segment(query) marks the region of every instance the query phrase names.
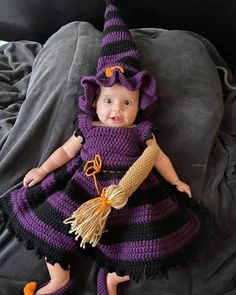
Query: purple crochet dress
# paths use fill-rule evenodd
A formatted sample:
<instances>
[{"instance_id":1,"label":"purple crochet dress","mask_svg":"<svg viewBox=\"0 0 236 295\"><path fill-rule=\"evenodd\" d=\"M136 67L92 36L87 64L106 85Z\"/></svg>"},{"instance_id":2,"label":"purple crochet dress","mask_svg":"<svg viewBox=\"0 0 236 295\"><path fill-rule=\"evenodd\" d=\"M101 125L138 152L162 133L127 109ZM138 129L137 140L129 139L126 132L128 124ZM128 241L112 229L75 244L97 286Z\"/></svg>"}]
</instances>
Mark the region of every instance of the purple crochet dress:
<instances>
[{"instance_id":1,"label":"purple crochet dress","mask_svg":"<svg viewBox=\"0 0 236 295\"><path fill-rule=\"evenodd\" d=\"M84 144L80 154L61 168L50 174L40 183L31 188L21 188L12 192L8 197L1 199L1 206L9 222L9 226L15 233L17 238L24 241L28 249L35 249L39 257L46 256L49 262L59 262L64 269L73 261L74 255L78 252L80 241L75 241L74 234L68 234L70 226L63 224L63 220L70 216L82 203L97 195L92 177L86 176L83 170L85 162L94 158L95 154L99 154L102 159L102 170L97 176L100 190L112 184L117 184L126 171L141 154L145 147L145 141L151 137L151 123L143 122L131 128L116 128L96 126L92 126L90 119L85 115L80 115L79 131L84 138ZM198 204L183 194L173 190L156 172L152 171L136 192L130 197L126 206L120 210L112 210L107 223L107 230L103 235L97 247L93 248L88 245L87 251L97 260L100 266L123 275L128 274L131 279L137 280L142 276L153 277L158 273L166 272L171 268L186 262L196 254L196 249L201 245L206 226L204 222L204 215L200 210Z\"/></svg>"}]
</instances>

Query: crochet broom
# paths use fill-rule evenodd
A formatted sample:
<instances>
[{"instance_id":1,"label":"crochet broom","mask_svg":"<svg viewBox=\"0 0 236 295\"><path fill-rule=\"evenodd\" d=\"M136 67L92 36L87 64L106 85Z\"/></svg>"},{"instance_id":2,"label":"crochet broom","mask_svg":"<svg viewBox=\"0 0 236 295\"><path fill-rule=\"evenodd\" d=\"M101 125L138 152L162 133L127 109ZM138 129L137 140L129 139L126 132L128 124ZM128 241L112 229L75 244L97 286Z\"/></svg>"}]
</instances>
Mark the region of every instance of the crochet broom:
<instances>
[{"instance_id":1,"label":"crochet broom","mask_svg":"<svg viewBox=\"0 0 236 295\"><path fill-rule=\"evenodd\" d=\"M159 151L157 147L148 145L142 154L133 164L128 170L120 181L118 185L111 185L107 188L103 188L101 195L82 204L77 210L73 212L72 216L63 221L66 224L71 224L71 228L70 233L75 233L75 239L78 240L80 236L82 238L80 246L84 248L86 243L90 243L94 248L97 244L102 234L105 230L106 222L112 208L119 209L123 208L127 204L128 199L146 178L157 161Z\"/></svg>"}]
</instances>

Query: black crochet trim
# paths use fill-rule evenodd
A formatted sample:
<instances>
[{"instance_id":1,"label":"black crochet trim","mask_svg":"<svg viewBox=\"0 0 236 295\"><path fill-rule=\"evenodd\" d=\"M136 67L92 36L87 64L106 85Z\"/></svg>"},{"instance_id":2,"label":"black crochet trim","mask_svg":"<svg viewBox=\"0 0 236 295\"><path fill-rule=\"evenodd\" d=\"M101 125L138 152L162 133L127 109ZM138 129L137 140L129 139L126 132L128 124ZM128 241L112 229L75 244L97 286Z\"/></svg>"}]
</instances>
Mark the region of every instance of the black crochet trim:
<instances>
[{"instance_id":1,"label":"black crochet trim","mask_svg":"<svg viewBox=\"0 0 236 295\"><path fill-rule=\"evenodd\" d=\"M47 262L53 265L57 263L65 270L68 270L71 263L74 259L75 254L70 254L70 256L59 259L58 257L55 257L55 255L51 255L45 252L41 247L36 245L33 241L29 240L27 240L24 238L18 233L15 230L12 223L9 222L9 219L7 222L7 228L16 238L18 242L22 243L27 250L33 250L38 259L41 259L45 257L47 258Z\"/></svg>"},{"instance_id":2,"label":"black crochet trim","mask_svg":"<svg viewBox=\"0 0 236 295\"><path fill-rule=\"evenodd\" d=\"M84 144L85 143L85 139L84 135L80 129L76 129L74 132L74 136L77 137L79 136L83 138L82 139L81 144Z\"/></svg>"},{"instance_id":3,"label":"black crochet trim","mask_svg":"<svg viewBox=\"0 0 236 295\"><path fill-rule=\"evenodd\" d=\"M27 232L27 236L28 238L26 239L24 230L22 229L20 224L14 224L13 219L8 217L11 216L11 211L8 203L6 199L5 198L0 200L0 205L2 210L3 218L3 219L6 224L7 229L13 234L20 243L22 243L27 250L34 250L35 255L40 259L44 258L42 257L47 257L47 261L51 264L59 263L63 269L68 270L68 268L71 263L74 259L75 255L74 253L68 253L62 257L59 253L54 250L50 251L52 253L48 253L48 250L50 246L42 241L40 242L38 239L38 244L34 241L35 237L29 232ZM45 246L40 246L39 243L45 244L43 245ZM43 250L47 248L47 251Z\"/></svg>"}]
</instances>

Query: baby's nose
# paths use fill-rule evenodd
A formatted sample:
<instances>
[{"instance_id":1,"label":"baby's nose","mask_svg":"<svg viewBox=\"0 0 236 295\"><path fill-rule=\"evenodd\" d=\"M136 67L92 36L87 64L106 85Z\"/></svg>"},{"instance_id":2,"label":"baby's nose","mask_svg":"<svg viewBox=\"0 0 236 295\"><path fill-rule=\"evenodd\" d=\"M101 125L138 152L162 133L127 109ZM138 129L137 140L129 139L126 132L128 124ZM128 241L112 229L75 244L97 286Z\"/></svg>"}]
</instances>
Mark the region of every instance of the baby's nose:
<instances>
[{"instance_id":1,"label":"baby's nose","mask_svg":"<svg viewBox=\"0 0 236 295\"><path fill-rule=\"evenodd\" d=\"M121 107L122 108L120 103L115 103L113 106L113 110L116 111L121 111Z\"/></svg>"}]
</instances>

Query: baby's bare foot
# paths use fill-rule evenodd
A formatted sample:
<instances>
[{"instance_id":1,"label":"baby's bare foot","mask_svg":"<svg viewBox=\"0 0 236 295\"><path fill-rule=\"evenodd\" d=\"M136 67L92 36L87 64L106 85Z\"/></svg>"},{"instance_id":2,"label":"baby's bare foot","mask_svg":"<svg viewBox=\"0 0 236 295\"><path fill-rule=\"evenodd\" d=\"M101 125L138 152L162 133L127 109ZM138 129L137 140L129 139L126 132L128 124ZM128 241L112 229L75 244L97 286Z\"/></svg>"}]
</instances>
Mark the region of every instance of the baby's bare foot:
<instances>
[{"instance_id":1,"label":"baby's bare foot","mask_svg":"<svg viewBox=\"0 0 236 295\"><path fill-rule=\"evenodd\" d=\"M60 289L67 284L69 280L65 281L51 281L46 285L40 289L36 292L36 295L40 295L49 294L54 292Z\"/></svg>"},{"instance_id":2,"label":"baby's bare foot","mask_svg":"<svg viewBox=\"0 0 236 295\"><path fill-rule=\"evenodd\" d=\"M121 277L119 276L115 273L108 273L107 278L107 284L108 294L111 295L117 295L117 288L118 284L129 280L129 276L125 276Z\"/></svg>"}]
</instances>

